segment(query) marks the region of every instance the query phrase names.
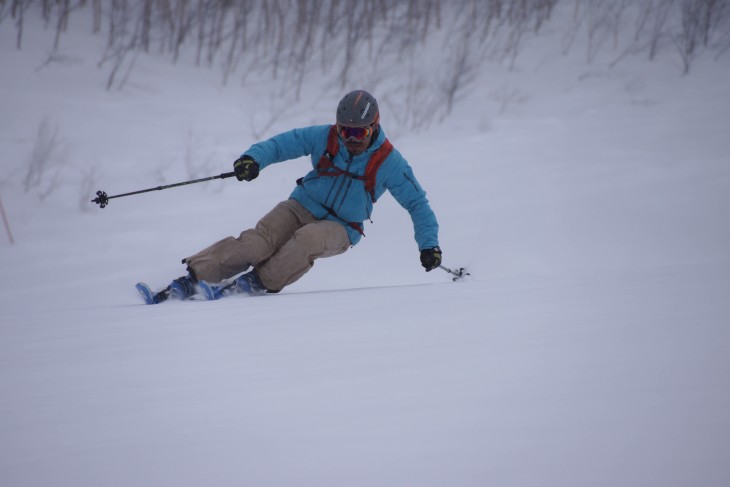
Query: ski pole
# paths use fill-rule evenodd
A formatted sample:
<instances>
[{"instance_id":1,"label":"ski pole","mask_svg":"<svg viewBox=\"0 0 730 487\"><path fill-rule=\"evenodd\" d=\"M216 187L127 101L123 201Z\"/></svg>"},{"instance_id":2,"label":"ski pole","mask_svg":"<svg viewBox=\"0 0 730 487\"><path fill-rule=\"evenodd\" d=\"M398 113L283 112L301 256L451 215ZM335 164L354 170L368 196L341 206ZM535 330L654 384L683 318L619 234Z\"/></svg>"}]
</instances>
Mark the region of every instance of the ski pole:
<instances>
[{"instance_id":1,"label":"ski pole","mask_svg":"<svg viewBox=\"0 0 730 487\"><path fill-rule=\"evenodd\" d=\"M154 191L162 190L180 186L198 183L218 179L223 179L235 176L235 172L230 172L228 173L221 173L220 175L203 178L167 185L116 195L112 196L108 196L106 192L100 190L96 192L97 197L91 200L91 202L98 204L102 209L108 205L110 199L139 194Z\"/></svg>"},{"instance_id":2,"label":"ski pole","mask_svg":"<svg viewBox=\"0 0 730 487\"><path fill-rule=\"evenodd\" d=\"M439 265L439 268L454 276L452 281L456 281L466 276L470 276L470 273L466 272L466 269L462 267L457 270L453 270L442 265Z\"/></svg>"}]
</instances>

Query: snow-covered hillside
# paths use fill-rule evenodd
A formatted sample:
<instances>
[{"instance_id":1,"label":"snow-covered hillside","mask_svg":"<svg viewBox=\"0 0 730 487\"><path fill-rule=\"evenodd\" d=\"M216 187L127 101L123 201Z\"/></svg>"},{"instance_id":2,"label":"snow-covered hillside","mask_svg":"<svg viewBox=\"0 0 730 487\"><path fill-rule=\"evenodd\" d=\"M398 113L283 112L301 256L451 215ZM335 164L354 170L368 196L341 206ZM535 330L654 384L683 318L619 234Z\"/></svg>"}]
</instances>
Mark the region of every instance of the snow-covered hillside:
<instances>
[{"instance_id":1,"label":"snow-covered hillside","mask_svg":"<svg viewBox=\"0 0 730 487\"><path fill-rule=\"evenodd\" d=\"M286 196L309 165L304 159L268 168L252 183L224 180L112 200L103 211L88 202L98 188L116 194L230 171L230 163L255 140L295 126L330 122L343 91L329 83L306 83L300 102L284 109L265 84L221 86L220 73L151 55L139 57L124 89L105 91L107 73L98 67L97 41L82 28L65 33L62 61L44 65L52 32L34 35L30 18L24 48L15 50L13 30L0 26L0 196L16 243L0 232L0 486L192 485L507 486L730 486L730 146L730 62L701 57L685 77L672 57L586 65L582 55L563 56L550 32L527 46L512 71L491 65L443 122L415 132L396 123L388 100L399 93L383 93L381 112L385 132L411 163L439 218L445 266L469 268L472 279L454 284L445 272L421 270L409 216L387 195L379 201L362 242L342 256L317 262L312 272L279 295L143 306L133 286L140 279L158 287L185 272L180 259L225 236L238 234ZM44 179L34 186L27 177L34 150L56 133Z\"/></svg>"}]
</instances>

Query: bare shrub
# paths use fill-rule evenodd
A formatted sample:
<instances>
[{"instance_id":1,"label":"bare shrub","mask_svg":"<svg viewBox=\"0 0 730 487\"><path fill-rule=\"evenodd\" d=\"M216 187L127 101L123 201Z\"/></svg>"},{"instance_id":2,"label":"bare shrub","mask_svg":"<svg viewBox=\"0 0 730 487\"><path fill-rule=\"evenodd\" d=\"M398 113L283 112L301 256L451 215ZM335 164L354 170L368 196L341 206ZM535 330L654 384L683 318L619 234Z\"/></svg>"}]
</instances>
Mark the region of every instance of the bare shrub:
<instances>
[{"instance_id":1,"label":"bare shrub","mask_svg":"<svg viewBox=\"0 0 730 487\"><path fill-rule=\"evenodd\" d=\"M32 0L13 0L10 12L13 19L15 19L16 33L16 47L19 51L22 46L22 41L24 30L25 12L32 3ZM5 1L3 3L3 10Z\"/></svg>"},{"instance_id":2,"label":"bare shrub","mask_svg":"<svg viewBox=\"0 0 730 487\"><path fill-rule=\"evenodd\" d=\"M107 47L104 54L98 64L100 67L106 64L111 64L111 69L107 80L106 89L111 90L115 85L119 88L123 87L123 83L119 84L118 76L127 61L128 73L135 63L129 60L129 55L134 53L138 47L139 39L139 30L133 31L133 7L129 6L127 0L111 0L111 7L108 12L108 23L109 27L107 41Z\"/></svg>"},{"instance_id":3,"label":"bare shrub","mask_svg":"<svg viewBox=\"0 0 730 487\"><path fill-rule=\"evenodd\" d=\"M0 25L1 25L3 21L7 16L9 11L7 8L7 2L3 1L1 2L0 3Z\"/></svg>"},{"instance_id":4,"label":"bare shrub","mask_svg":"<svg viewBox=\"0 0 730 487\"><path fill-rule=\"evenodd\" d=\"M100 174L97 166L93 165L81 171L81 177L79 183L80 192L79 195L79 211L86 212L96 207L90 202L90 195L93 195L98 188L100 178Z\"/></svg>"},{"instance_id":5,"label":"bare shrub","mask_svg":"<svg viewBox=\"0 0 730 487\"><path fill-rule=\"evenodd\" d=\"M562 27L562 50L566 54L579 42L586 47L585 61L593 64L605 50L614 51L609 67L628 56L648 54L650 61L669 46L678 49L684 73L702 51L712 51L717 59L730 49L730 0L721 0L477 0L57 0L0 0L0 20L11 16L17 31L16 46L21 47L26 16L34 5L48 28L55 28L54 48L58 47L71 15L84 10L91 12L93 32L103 34L107 45L98 65L108 70L107 89L123 89L139 55L155 51L168 57L173 64L185 57L198 65L219 68L224 86L238 75L241 84L273 79L272 90L298 101L304 84L313 78L327 88L343 90L364 82L414 91L399 97L434 101L439 106L429 106L427 112L448 115L485 62L498 62L513 70L528 43L550 20L559 2L571 19ZM402 117L412 126L430 123L423 118L423 109L415 103L400 103L412 111ZM433 66L431 70L402 61L416 59Z\"/></svg>"},{"instance_id":6,"label":"bare shrub","mask_svg":"<svg viewBox=\"0 0 730 487\"><path fill-rule=\"evenodd\" d=\"M390 114L396 125L416 130L427 128L435 118L440 104L434 91L427 78L421 74L416 63L412 61L408 63L407 75L401 78L399 83L394 91L398 96L386 94L382 97L382 103L392 107Z\"/></svg>"},{"instance_id":7,"label":"bare shrub","mask_svg":"<svg viewBox=\"0 0 730 487\"><path fill-rule=\"evenodd\" d=\"M271 94L265 102L266 106L262 110L265 114L262 122L257 122L256 117L259 110L253 109L249 111L250 115L250 124L251 132L256 140L264 137L278 121L288 114L293 106L292 99L285 96L279 96L276 94Z\"/></svg>"},{"instance_id":8,"label":"bare shrub","mask_svg":"<svg viewBox=\"0 0 730 487\"><path fill-rule=\"evenodd\" d=\"M671 34L667 26L670 15L674 8L675 0L656 0L656 6L654 0L648 3L654 7L650 14L653 18L650 21L649 27L650 29L649 54L649 59L653 61L663 46L667 43L666 41L671 38Z\"/></svg>"},{"instance_id":9,"label":"bare shrub","mask_svg":"<svg viewBox=\"0 0 730 487\"><path fill-rule=\"evenodd\" d=\"M494 100L499 104L499 114L504 115L510 105L525 102L529 97L518 88L507 84L505 84L498 89L493 91L491 95Z\"/></svg>"},{"instance_id":10,"label":"bare shrub","mask_svg":"<svg viewBox=\"0 0 730 487\"><path fill-rule=\"evenodd\" d=\"M701 52L709 48L717 51L717 57L721 56L728 48L730 43L729 27L730 7L728 0L682 0L680 7L681 15L680 27L673 37L674 42L679 53L684 74L689 73L692 64L699 56Z\"/></svg>"},{"instance_id":11,"label":"bare shrub","mask_svg":"<svg viewBox=\"0 0 730 487\"><path fill-rule=\"evenodd\" d=\"M706 25L705 10L709 2L702 0L683 0L680 7L681 11L681 19L680 28L673 37L674 42L676 46L682 62L682 69L684 74L689 73L691 65L701 52L703 45L703 39L706 35Z\"/></svg>"},{"instance_id":12,"label":"bare shrub","mask_svg":"<svg viewBox=\"0 0 730 487\"><path fill-rule=\"evenodd\" d=\"M47 117L40 122L32 150L28 160L27 169L23 182L25 192L37 191L41 200L43 200L58 188L63 167L66 163L67 155L66 144L59 132L58 126L50 121Z\"/></svg>"},{"instance_id":13,"label":"bare shrub","mask_svg":"<svg viewBox=\"0 0 730 487\"><path fill-rule=\"evenodd\" d=\"M214 152L207 152L204 157L199 153L197 139L192 129L187 129L185 136L185 151L183 157L187 173L188 179L195 179L208 176L215 170L219 163L217 156Z\"/></svg>"},{"instance_id":14,"label":"bare shrub","mask_svg":"<svg viewBox=\"0 0 730 487\"><path fill-rule=\"evenodd\" d=\"M676 0L645 0L635 5L635 13L633 21L633 39L628 39L628 43L618 55L609 63L609 67L614 67L622 60L629 56L641 55L646 52L650 61L654 61L659 52L671 42L671 32L668 21ZM619 29L617 24L614 37L614 46L618 44Z\"/></svg>"},{"instance_id":15,"label":"bare shrub","mask_svg":"<svg viewBox=\"0 0 730 487\"><path fill-rule=\"evenodd\" d=\"M456 101L477 78L479 74L479 58L473 55L471 51L473 48L470 40L471 34L467 31L461 40L460 39L452 49L452 54L444 67L443 74L439 84L440 93L445 101L446 107L442 119L450 115Z\"/></svg>"},{"instance_id":16,"label":"bare shrub","mask_svg":"<svg viewBox=\"0 0 730 487\"><path fill-rule=\"evenodd\" d=\"M621 25L621 20L624 14L626 7L630 4L625 0L586 0L585 5L584 14L586 15L587 45L586 59L588 63L593 62L599 52L608 41L613 40L613 49L618 48L618 38Z\"/></svg>"},{"instance_id":17,"label":"bare shrub","mask_svg":"<svg viewBox=\"0 0 730 487\"><path fill-rule=\"evenodd\" d=\"M718 29L719 33L718 37L714 43L713 47L716 52L715 59L716 61L725 54L730 48L730 15L725 15L723 22L723 26Z\"/></svg>"}]
</instances>

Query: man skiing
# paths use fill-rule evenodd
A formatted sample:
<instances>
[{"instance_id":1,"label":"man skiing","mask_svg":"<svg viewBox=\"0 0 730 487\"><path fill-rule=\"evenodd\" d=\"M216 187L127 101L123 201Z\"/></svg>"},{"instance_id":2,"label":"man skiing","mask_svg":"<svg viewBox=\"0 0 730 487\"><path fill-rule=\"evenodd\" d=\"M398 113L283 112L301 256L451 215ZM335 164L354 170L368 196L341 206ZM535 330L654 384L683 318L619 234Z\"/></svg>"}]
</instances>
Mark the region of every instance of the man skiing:
<instances>
[{"instance_id":1,"label":"man skiing","mask_svg":"<svg viewBox=\"0 0 730 487\"><path fill-rule=\"evenodd\" d=\"M312 266L316 259L338 255L357 244L363 234L363 222L370 218L374 203L387 189L410 214L414 227L422 265L428 272L440 266L442 255L438 241L438 223L425 194L405 159L388 141L379 122L379 110L375 98L366 91L356 90L344 96L337 107L336 124L294 129L253 145L232 164L238 181L252 181L269 165L309 155L314 168L299 181L288 199L278 204L251 229L245 230L237 238L228 237L183 260L189 274L174 280L165 290L153 295L146 286L138 288L148 303L157 303L171 297L185 300L202 289L210 300L231 293L260 294L279 291L301 278Z\"/></svg>"}]
</instances>

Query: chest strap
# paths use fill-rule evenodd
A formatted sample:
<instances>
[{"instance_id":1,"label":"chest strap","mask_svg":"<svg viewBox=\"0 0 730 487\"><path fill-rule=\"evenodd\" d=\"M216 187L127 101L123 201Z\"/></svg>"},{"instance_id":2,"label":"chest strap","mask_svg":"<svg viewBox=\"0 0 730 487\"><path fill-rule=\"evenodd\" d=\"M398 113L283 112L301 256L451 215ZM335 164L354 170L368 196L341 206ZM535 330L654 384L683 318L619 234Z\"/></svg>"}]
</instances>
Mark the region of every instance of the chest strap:
<instances>
[{"instance_id":1,"label":"chest strap","mask_svg":"<svg viewBox=\"0 0 730 487\"><path fill-rule=\"evenodd\" d=\"M372 201L376 202L375 194L376 180L377 172L387 158L393 150L393 146L387 138L379 148L371 155L366 167L364 175L358 175L342 169L336 166L333 162L339 150L338 138L336 125L332 125L329 130L326 150L320 159L317 165L317 171L319 176L333 177L344 176L357 180L364 181L365 189L370 195Z\"/></svg>"}]
</instances>

